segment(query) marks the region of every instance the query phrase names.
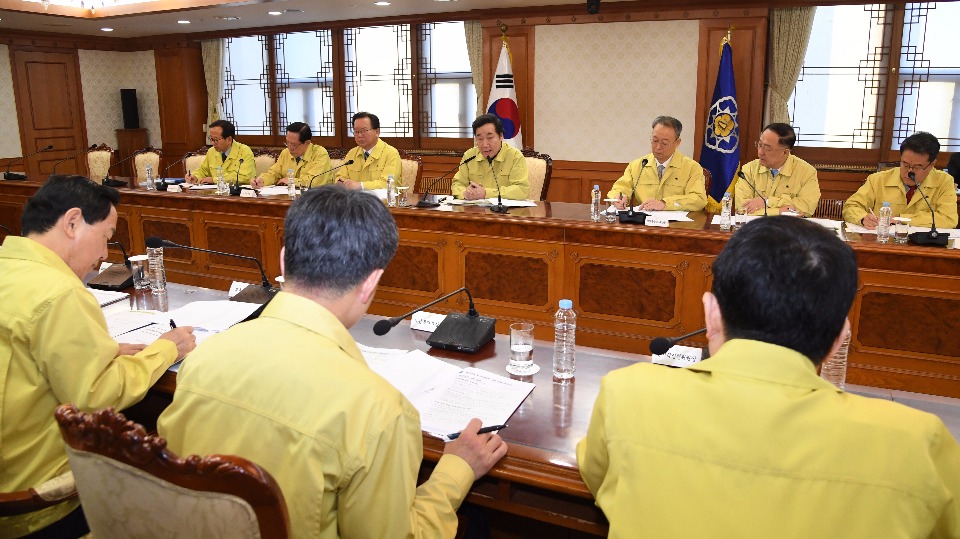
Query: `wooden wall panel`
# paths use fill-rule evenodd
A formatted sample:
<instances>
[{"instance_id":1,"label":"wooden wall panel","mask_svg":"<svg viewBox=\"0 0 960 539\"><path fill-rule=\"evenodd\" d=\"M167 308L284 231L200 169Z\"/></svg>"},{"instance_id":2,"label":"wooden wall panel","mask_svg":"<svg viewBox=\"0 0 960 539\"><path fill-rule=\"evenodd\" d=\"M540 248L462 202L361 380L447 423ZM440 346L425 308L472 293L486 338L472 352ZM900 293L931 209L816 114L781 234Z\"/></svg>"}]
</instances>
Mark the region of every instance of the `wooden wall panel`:
<instances>
[{"instance_id":1,"label":"wooden wall panel","mask_svg":"<svg viewBox=\"0 0 960 539\"><path fill-rule=\"evenodd\" d=\"M161 169L181 158L186 152L194 150L205 144L206 134L204 130L207 110L207 96L200 48L198 43L194 46L155 50L155 57L163 155ZM181 163L168 172L167 177L182 176L185 172Z\"/></svg>"},{"instance_id":2,"label":"wooden wall panel","mask_svg":"<svg viewBox=\"0 0 960 539\"><path fill-rule=\"evenodd\" d=\"M533 88L535 77L535 26L509 28L507 34L512 60L512 65L519 109L521 118L521 129L524 147L536 148L535 143L534 93ZM484 83L482 104L485 112L494 75L502 47L501 30L495 21L484 21L484 39L483 62L484 70Z\"/></svg>"}]
</instances>

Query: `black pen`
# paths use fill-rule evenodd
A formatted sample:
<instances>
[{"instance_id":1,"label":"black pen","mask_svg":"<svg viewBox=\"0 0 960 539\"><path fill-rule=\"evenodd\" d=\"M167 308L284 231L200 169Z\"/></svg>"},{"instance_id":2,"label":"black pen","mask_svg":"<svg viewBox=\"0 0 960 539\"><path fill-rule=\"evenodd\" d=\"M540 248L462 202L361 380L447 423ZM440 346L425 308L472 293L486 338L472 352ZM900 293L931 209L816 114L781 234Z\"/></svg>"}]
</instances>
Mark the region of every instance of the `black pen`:
<instances>
[{"instance_id":1,"label":"black pen","mask_svg":"<svg viewBox=\"0 0 960 539\"><path fill-rule=\"evenodd\" d=\"M505 429L508 426L504 424L505 425L495 425L484 427L478 430L477 434L481 434L495 432ZM461 433L457 432L458 433L453 433L446 436L447 439L452 440L457 439Z\"/></svg>"},{"instance_id":2,"label":"black pen","mask_svg":"<svg viewBox=\"0 0 960 539\"><path fill-rule=\"evenodd\" d=\"M176 329L177 327L177 326L172 318L169 321L170 328L172 329Z\"/></svg>"}]
</instances>

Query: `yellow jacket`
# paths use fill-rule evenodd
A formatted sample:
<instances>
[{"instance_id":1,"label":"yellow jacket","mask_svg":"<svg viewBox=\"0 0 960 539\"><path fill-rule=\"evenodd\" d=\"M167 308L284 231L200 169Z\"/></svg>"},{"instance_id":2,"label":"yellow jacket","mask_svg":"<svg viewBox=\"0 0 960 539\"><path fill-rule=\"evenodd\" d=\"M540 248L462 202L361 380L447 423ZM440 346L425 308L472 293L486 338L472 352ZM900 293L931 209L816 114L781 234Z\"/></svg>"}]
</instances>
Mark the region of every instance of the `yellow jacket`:
<instances>
[{"instance_id":1,"label":"yellow jacket","mask_svg":"<svg viewBox=\"0 0 960 539\"><path fill-rule=\"evenodd\" d=\"M675 151L661 179L657 176L657 162L652 153L631 162L626 168L623 175L616 181L607 195L607 198L617 198L621 193L627 202L636 183L634 206L654 199L661 200L666 204L665 210L692 211L700 211L704 209L707 199L703 170L700 164L679 152ZM642 166L642 160L647 158L647 166Z\"/></svg>"},{"instance_id":2,"label":"yellow jacket","mask_svg":"<svg viewBox=\"0 0 960 539\"><path fill-rule=\"evenodd\" d=\"M608 373L603 379L586 437L576 447L580 474L610 522L610 537L809 538L813 537L892 538L960 537L960 446L938 417L893 402L844 393L819 377L812 362L795 351L758 341L730 340L710 359L685 369L674 369L643 363Z\"/></svg>"},{"instance_id":3,"label":"yellow jacket","mask_svg":"<svg viewBox=\"0 0 960 539\"><path fill-rule=\"evenodd\" d=\"M767 215L778 215L781 207L791 205L808 217L813 215L819 203L820 193L816 169L805 161L791 154L781 168L775 180L769 168L760 164L759 160L754 160L742 167L742 171L749 182L753 184L756 190L745 182L738 179L736 183L735 196L737 207L742 207L744 202L759 195L764 196L768 201ZM762 208L752 215L765 215Z\"/></svg>"},{"instance_id":4,"label":"yellow jacket","mask_svg":"<svg viewBox=\"0 0 960 539\"><path fill-rule=\"evenodd\" d=\"M497 185L499 181L502 199L521 200L527 200L529 196L529 185L528 170L525 158L519 150L506 143L502 143L501 149L491 161L486 160L476 147L465 152L461 161L476 156L472 161L458 168L457 172L452 181L451 193L458 198L463 198L463 194L471 181L477 183L486 189L486 198L498 197Z\"/></svg>"},{"instance_id":5,"label":"yellow jacket","mask_svg":"<svg viewBox=\"0 0 960 539\"><path fill-rule=\"evenodd\" d=\"M36 486L65 472L69 466L54 414L55 407L64 403L75 403L81 410L90 411L110 407L124 408L139 401L177 357L176 347L172 341L159 340L134 356L117 356L119 345L108 333L103 313L94 297L58 255L31 239L7 235L0 253L0 492L12 492ZM16 537L49 525L65 516L79 505L76 500L17 517L0 517L0 537Z\"/></svg>"},{"instance_id":6,"label":"yellow jacket","mask_svg":"<svg viewBox=\"0 0 960 539\"><path fill-rule=\"evenodd\" d=\"M423 453L419 413L399 391L369 368L349 332L328 310L308 299L280 291L257 319L234 327L203 342L180 367L174 400L159 418L158 429L178 455L220 453L241 455L264 467L277 480L287 502L294 538L453 537L457 527L456 511L475 479L471 467L458 456L444 455L427 481L418 487L417 480Z\"/></svg>"},{"instance_id":7,"label":"yellow jacket","mask_svg":"<svg viewBox=\"0 0 960 539\"><path fill-rule=\"evenodd\" d=\"M223 159L221 153L211 146L208 150L205 158L197 169L193 172L193 176L200 178L212 177L215 179L217 168L222 166L226 183L234 183L238 180L238 170L240 184L249 184L251 179L257 174L252 150L246 145L234 140L225 161ZM243 164L239 163L242 158Z\"/></svg>"},{"instance_id":8,"label":"yellow jacket","mask_svg":"<svg viewBox=\"0 0 960 539\"><path fill-rule=\"evenodd\" d=\"M265 172L261 176L264 181L264 185L275 185L280 178L286 178L288 170L293 169L296 180L304 185L312 181L312 186L315 187L333 182L333 173L321 174L331 169L331 162L327 151L323 147L311 142L298 163L286 148L282 151L277 161Z\"/></svg>"},{"instance_id":9,"label":"yellow jacket","mask_svg":"<svg viewBox=\"0 0 960 539\"><path fill-rule=\"evenodd\" d=\"M911 219L911 225L929 227L931 223L931 212L920 193L915 193L910 202L906 202L906 189L900 176L898 167L871 174L860 188L845 201L842 212L843 219L847 222L861 224L862 220L871 210L878 215L883 202L891 202L892 216L903 216ZM952 177L943 171L933 169L919 186L936 212L936 224L938 228L956 228L958 223L957 204L956 193Z\"/></svg>"},{"instance_id":10,"label":"yellow jacket","mask_svg":"<svg viewBox=\"0 0 960 539\"><path fill-rule=\"evenodd\" d=\"M358 146L353 148L346 156L344 161L354 160L354 164L338 169L336 174L341 177L360 182L363 188L369 190L386 188L388 175L393 175L397 186L403 185L402 166L398 150L379 138L377 144L371 149L369 157L364 160L364 150Z\"/></svg>"}]
</instances>

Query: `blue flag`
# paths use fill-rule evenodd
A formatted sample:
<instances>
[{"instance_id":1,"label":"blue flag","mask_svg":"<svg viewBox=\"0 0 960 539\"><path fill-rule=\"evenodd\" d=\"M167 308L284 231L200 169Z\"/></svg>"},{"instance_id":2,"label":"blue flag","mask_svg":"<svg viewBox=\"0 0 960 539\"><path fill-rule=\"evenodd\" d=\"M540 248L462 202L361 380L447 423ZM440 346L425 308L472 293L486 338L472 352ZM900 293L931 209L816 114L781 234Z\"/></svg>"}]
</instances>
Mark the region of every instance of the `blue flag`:
<instances>
[{"instance_id":1,"label":"blue flag","mask_svg":"<svg viewBox=\"0 0 960 539\"><path fill-rule=\"evenodd\" d=\"M715 87L705 127L705 136L700 155L700 164L712 173L712 181L708 195L707 210L718 213L719 203L725 193L732 190L740 164L740 147L738 110L731 48L726 38L722 42L720 63Z\"/></svg>"}]
</instances>

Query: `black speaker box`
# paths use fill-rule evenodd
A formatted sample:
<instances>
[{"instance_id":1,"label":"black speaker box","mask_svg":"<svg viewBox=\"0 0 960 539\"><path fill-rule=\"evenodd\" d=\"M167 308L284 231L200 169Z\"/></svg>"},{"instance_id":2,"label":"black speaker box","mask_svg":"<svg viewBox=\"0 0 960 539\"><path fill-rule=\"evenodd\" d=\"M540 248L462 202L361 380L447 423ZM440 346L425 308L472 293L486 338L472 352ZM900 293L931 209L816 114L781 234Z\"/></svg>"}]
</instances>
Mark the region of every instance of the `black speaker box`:
<instances>
[{"instance_id":1,"label":"black speaker box","mask_svg":"<svg viewBox=\"0 0 960 539\"><path fill-rule=\"evenodd\" d=\"M136 93L136 89L120 89L122 113L123 113L124 129L139 129L140 125L138 105Z\"/></svg>"}]
</instances>

